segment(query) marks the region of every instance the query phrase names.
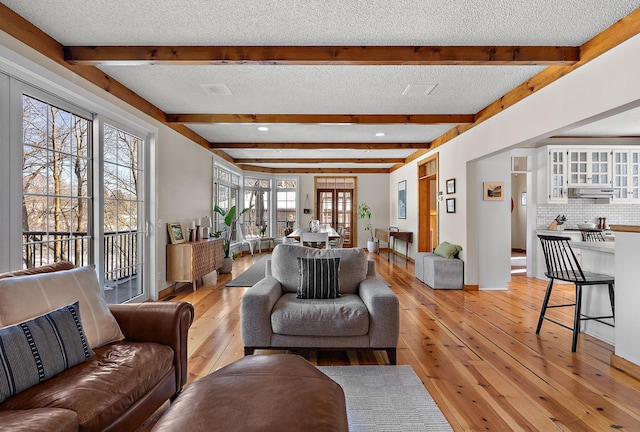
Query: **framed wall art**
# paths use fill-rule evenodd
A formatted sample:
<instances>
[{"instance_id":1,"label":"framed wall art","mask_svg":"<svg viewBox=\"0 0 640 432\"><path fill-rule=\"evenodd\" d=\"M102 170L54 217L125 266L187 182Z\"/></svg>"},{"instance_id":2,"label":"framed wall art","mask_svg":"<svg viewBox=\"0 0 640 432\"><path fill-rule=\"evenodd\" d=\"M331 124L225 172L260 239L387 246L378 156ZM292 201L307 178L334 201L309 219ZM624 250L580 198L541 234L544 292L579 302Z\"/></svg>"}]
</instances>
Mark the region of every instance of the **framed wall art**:
<instances>
[{"instance_id":1,"label":"framed wall art","mask_svg":"<svg viewBox=\"0 0 640 432\"><path fill-rule=\"evenodd\" d=\"M504 200L504 182L483 182L483 200Z\"/></svg>"},{"instance_id":2,"label":"framed wall art","mask_svg":"<svg viewBox=\"0 0 640 432\"><path fill-rule=\"evenodd\" d=\"M454 194L456 191L456 185L455 178L450 179L446 180L446 193L449 194Z\"/></svg>"},{"instance_id":3,"label":"framed wall art","mask_svg":"<svg viewBox=\"0 0 640 432\"><path fill-rule=\"evenodd\" d=\"M398 191L398 219L406 219L406 180L399 182Z\"/></svg>"},{"instance_id":4,"label":"framed wall art","mask_svg":"<svg viewBox=\"0 0 640 432\"><path fill-rule=\"evenodd\" d=\"M456 212L455 205L455 198L450 198L446 199L446 212L449 213L454 213Z\"/></svg>"},{"instance_id":5,"label":"framed wall art","mask_svg":"<svg viewBox=\"0 0 640 432\"><path fill-rule=\"evenodd\" d=\"M167 227L169 236L171 241L171 244L175 244L185 242L185 240L181 226L180 222L171 222L167 223Z\"/></svg>"}]
</instances>

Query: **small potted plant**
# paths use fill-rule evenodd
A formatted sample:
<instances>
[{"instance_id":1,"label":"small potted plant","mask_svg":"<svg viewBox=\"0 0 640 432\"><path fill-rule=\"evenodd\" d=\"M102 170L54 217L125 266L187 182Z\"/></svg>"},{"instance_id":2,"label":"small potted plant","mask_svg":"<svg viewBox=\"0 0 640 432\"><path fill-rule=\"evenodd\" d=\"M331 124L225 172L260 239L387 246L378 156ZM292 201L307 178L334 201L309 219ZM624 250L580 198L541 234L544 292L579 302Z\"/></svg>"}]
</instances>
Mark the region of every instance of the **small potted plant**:
<instances>
[{"instance_id":1,"label":"small potted plant","mask_svg":"<svg viewBox=\"0 0 640 432\"><path fill-rule=\"evenodd\" d=\"M370 237L367 243L367 248L369 252L378 252L378 243L374 239L374 233L372 227L371 221L372 213L370 208L367 203L363 202L358 206L357 210L359 218L366 221L364 229L365 231L369 231Z\"/></svg>"},{"instance_id":2,"label":"small potted plant","mask_svg":"<svg viewBox=\"0 0 640 432\"><path fill-rule=\"evenodd\" d=\"M231 241L233 230L233 226L235 222L236 206L232 206L227 212L217 205L214 206L214 212L222 216L225 227L222 231L217 231L212 235L215 237L223 237L224 262L223 265L220 269L220 273L231 273L233 260L236 255L231 253L230 248ZM242 210L237 216L240 216L252 208L253 204L249 207Z\"/></svg>"}]
</instances>

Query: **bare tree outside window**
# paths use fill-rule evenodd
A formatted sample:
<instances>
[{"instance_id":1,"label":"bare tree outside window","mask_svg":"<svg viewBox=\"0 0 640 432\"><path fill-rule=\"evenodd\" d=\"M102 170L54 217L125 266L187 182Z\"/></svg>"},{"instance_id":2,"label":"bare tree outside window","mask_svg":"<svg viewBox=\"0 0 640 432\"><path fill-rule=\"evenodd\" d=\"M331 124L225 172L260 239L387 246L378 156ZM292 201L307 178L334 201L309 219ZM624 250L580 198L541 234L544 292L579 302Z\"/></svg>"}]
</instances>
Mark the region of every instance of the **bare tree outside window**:
<instances>
[{"instance_id":1,"label":"bare tree outside window","mask_svg":"<svg viewBox=\"0 0 640 432\"><path fill-rule=\"evenodd\" d=\"M88 263L90 250L89 222L88 211L89 146L91 121L24 94L23 99L23 194L22 203L23 225L23 266L27 268L68 259L78 265Z\"/></svg>"}]
</instances>

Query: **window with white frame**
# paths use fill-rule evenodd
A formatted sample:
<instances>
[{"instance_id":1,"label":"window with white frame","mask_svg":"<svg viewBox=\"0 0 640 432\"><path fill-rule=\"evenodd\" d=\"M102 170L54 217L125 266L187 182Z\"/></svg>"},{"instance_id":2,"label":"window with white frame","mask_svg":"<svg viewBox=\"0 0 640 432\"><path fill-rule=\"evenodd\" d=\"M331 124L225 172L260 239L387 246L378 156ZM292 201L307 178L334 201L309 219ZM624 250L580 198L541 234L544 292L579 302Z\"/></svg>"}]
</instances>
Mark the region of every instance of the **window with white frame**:
<instances>
[{"instance_id":1,"label":"window with white frame","mask_svg":"<svg viewBox=\"0 0 640 432\"><path fill-rule=\"evenodd\" d=\"M9 115L0 116L0 131L12 131L6 145L0 146L0 166L3 172L2 188L11 192L0 194L1 220L10 228L0 230L0 241L7 246L3 256L2 270L13 270L68 260L76 266L94 265L109 303L121 303L129 300L145 301L150 295L142 273L148 241L143 230L146 211L142 186L147 184L145 171L141 163L143 153L148 151L148 137L138 138L126 132L111 142L99 115L16 78L0 73L0 86L11 83L11 92L0 90L0 102L9 108L2 113L12 113L18 121L12 122ZM112 240L107 237L110 231L117 233ZM114 238L126 232L127 239ZM112 282L127 290L114 289ZM74 99L74 94L65 94L66 99Z\"/></svg>"},{"instance_id":2,"label":"window with white frame","mask_svg":"<svg viewBox=\"0 0 640 432\"><path fill-rule=\"evenodd\" d=\"M293 179L276 179L276 237L282 237L290 233L294 230L294 226L297 221L297 180Z\"/></svg>"},{"instance_id":3,"label":"window with white frame","mask_svg":"<svg viewBox=\"0 0 640 432\"><path fill-rule=\"evenodd\" d=\"M92 209L89 180L91 176L91 161L90 157L92 121L24 93L22 100L22 229L23 268L27 268L67 260L78 266L93 264L90 218Z\"/></svg>"},{"instance_id":4,"label":"window with white frame","mask_svg":"<svg viewBox=\"0 0 640 432\"><path fill-rule=\"evenodd\" d=\"M218 206L226 212L232 207L238 204L239 193L240 189L240 175L233 172L219 165L214 165L214 205ZM215 231L223 231L225 227L223 218L218 213L214 213L214 227ZM231 242L236 241L237 237L235 228L232 233Z\"/></svg>"},{"instance_id":5,"label":"window with white frame","mask_svg":"<svg viewBox=\"0 0 640 432\"><path fill-rule=\"evenodd\" d=\"M244 208L251 209L244 213L243 220L245 228L247 234L256 235L260 234L269 235L271 231L270 216L270 212L271 180L251 177L244 177Z\"/></svg>"}]
</instances>

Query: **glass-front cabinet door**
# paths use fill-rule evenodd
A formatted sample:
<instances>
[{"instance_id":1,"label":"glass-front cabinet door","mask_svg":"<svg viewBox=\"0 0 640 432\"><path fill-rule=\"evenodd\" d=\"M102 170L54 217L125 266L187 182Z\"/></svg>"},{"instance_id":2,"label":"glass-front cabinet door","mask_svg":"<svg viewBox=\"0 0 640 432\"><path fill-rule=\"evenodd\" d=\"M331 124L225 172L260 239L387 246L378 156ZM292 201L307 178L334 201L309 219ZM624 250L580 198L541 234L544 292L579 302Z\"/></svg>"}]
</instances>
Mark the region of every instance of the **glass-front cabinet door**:
<instances>
[{"instance_id":1,"label":"glass-front cabinet door","mask_svg":"<svg viewBox=\"0 0 640 432\"><path fill-rule=\"evenodd\" d=\"M623 150L619 149L613 151L613 163L612 176L615 202L622 202L635 203L640 202L640 150Z\"/></svg>"},{"instance_id":2,"label":"glass-front cabinet door","mask_svg":"<svg viewBox=\"0 0 640 432\"><path fill-rule=\"evenodd\" d=\"M609 171L610 154L610 150L606 149L591 150L582 149L568 150L568 183L569 187L591 186L600 186L607 187L611 186L611 179Z\"/></svg>"},{"instance_id":3,"label":"glass-front cabinet door","mask_svg":"<svg viewBox=\"0 0 640 432\"><path fill-rule=\"evenodd\" d=\"M562 203L567 202L566 183L565 160L566 149L549 150L549 190L548 203Z\"/></svg>"}]
</instances>

